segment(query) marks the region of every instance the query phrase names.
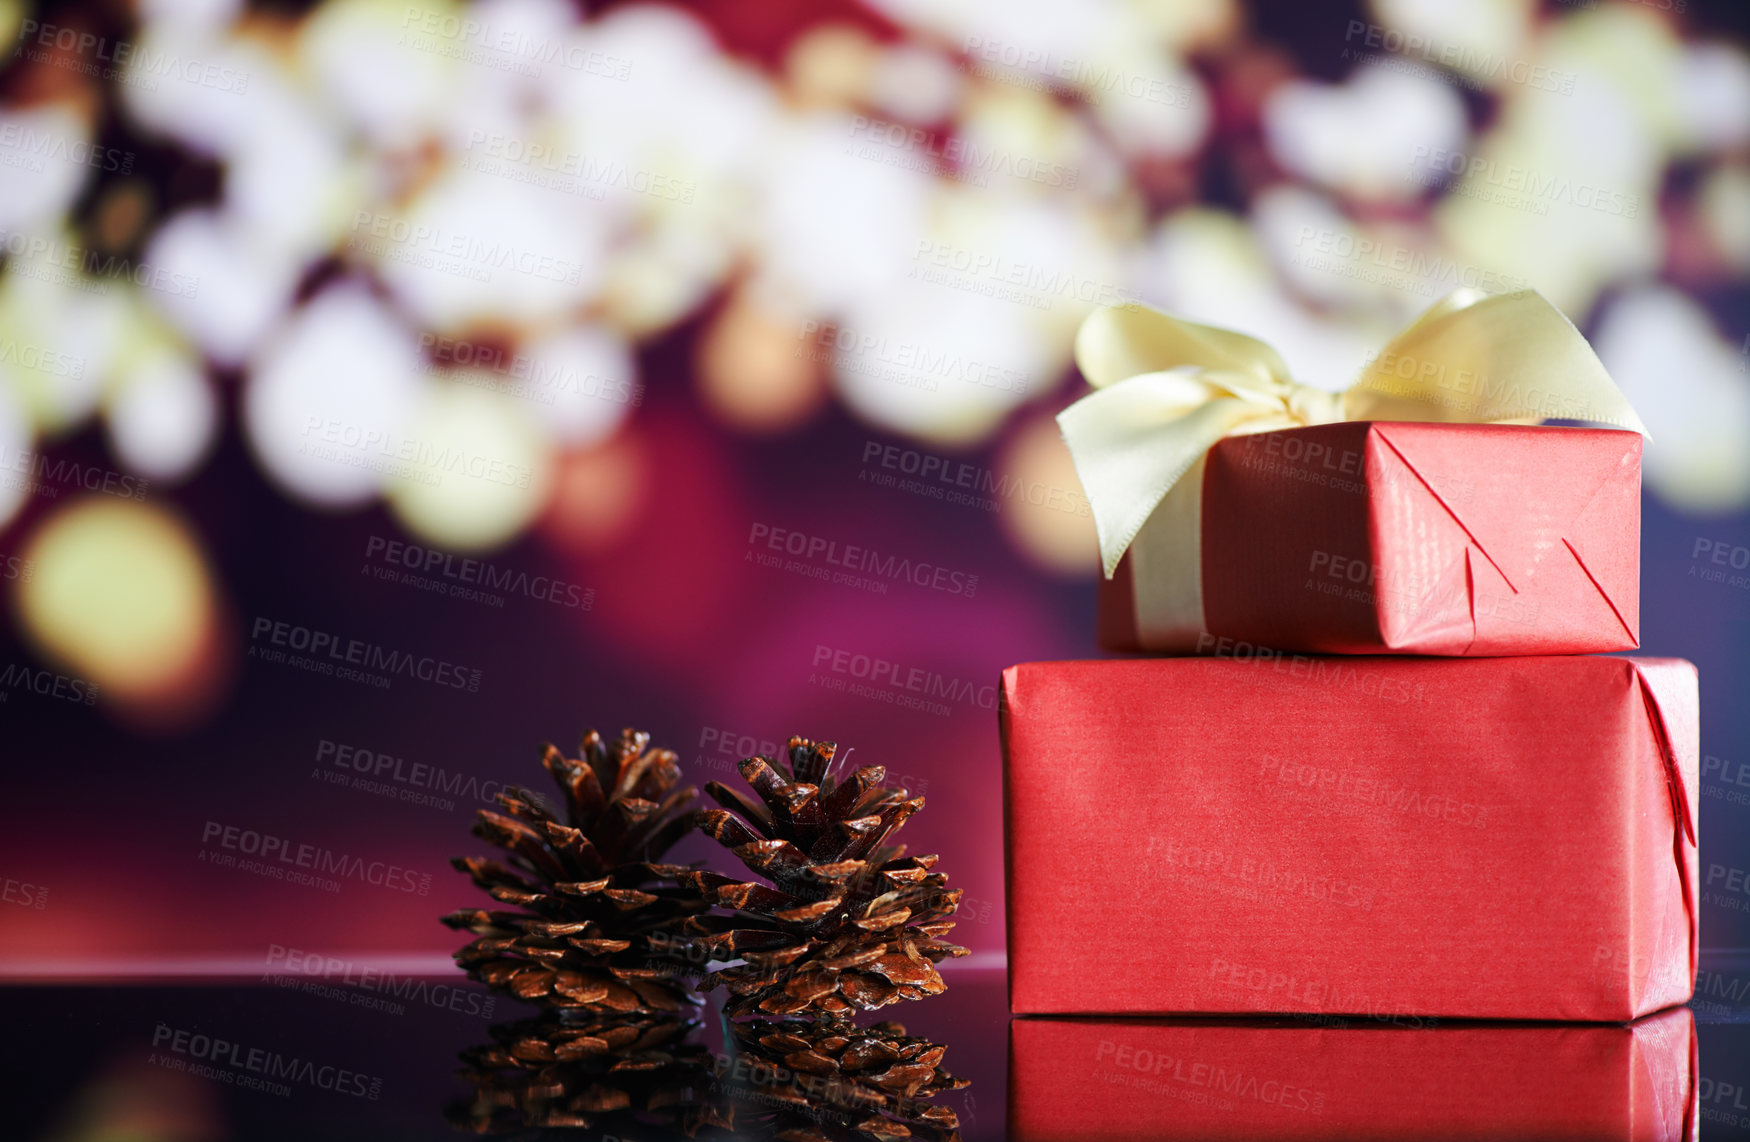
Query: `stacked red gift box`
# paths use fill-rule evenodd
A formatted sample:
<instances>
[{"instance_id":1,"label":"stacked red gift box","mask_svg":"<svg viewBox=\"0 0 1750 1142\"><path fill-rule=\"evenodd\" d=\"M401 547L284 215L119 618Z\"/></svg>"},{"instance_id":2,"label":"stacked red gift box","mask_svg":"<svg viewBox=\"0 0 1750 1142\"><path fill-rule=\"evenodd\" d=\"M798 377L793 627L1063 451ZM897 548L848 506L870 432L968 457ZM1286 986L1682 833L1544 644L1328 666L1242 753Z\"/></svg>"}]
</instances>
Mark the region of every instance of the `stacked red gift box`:
<instances>
[{"instance_id":1,"label":"stacked red gift box","mask_svg":"<svg viewBox=\"0 0 1750 1142\"><path fill-rule=\"evenodd\" d=\"M1654 1016L1691 998L1697 958L1698 681L1687 661L1604 656L1638 647L1640 425L1578 333L1538 296L1449 298L1393 343L1345 395L1315 393L1286 379L1279 357L1250 339L1129 306L1090 318L1077 358L1096 391L1060 418L1096 515L1108 575L1099 592L1101 642L1155 656L1016 665L1003 673L1009 987L1014 1014L1109 1018L1015 1023L1011 1099L1017 1137L1051 1137L1054 1116L1105 1107L1092 1137L1403 1136L1378 1097L1383 1075L1441 1087L1407 1097L1408 1114L1470 1136L1570 1136L1557 1123L1621 1126L1611 1136L1681 1138L1693 1127L1693 1028L1686 1011ZM1464 1129L1465 1090L1523 1108L1505 1135ZM1177 1128L1124 1129L1132 1104L1170 1111ZM1580 1059L1592 1077L1552 1091L1547 1079ZM1459 1039L1451 1021L1560 1021L1562 1027L1472 1024ZM1268 1030L1230 1022L1264 1015L1292 1018ZM1619 425L1609 429L1542 425L1550 417Z\"/></svg>"}]
</instances>

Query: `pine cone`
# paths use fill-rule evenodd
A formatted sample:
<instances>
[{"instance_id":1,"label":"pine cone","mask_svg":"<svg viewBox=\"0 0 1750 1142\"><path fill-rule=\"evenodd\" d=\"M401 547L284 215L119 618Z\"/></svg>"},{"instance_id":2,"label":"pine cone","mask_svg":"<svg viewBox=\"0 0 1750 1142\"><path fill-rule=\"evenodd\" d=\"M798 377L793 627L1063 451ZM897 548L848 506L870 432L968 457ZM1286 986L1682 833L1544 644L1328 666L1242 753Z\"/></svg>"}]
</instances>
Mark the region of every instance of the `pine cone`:
<instances>
[{"instance_id":1,"label":"pine cone","mask_svg":"<svg viewBox=\"0 0 1750 1142\"><path fill-rule=\"evenodd\" d=\"M594 1128L615 1136L691 1138L708 1126L726 1127L731 1119L707 1094L711 1083L710 1055L702 1045L687 1038L697 1026L696 1020L642 1015L591 1015L580 1011L547 1011L534 1018L491 1028L494 1043L463 1050L461 1077L473 1087L472 1097L449 1108L448 1116L455 1125L482 1134L538 1128Z\"/></svg>"},{"instance_id":2,"label":"pine cone","mask_svg":"<svg viewBox=\"0 0 1750 1142\"><path fill-rule=\"evenodd\" d=\"M681 931L686 918L708 907L698 891L676 879L694 870L654 862L694 826L696 814L685 811L697 789L674 787L681 776L674 752L648 749L649 735L628 729L612 742L591 730L582 743L580 760L567 760L555 746L546 745L543 762L564 795L566 822L560 823L523 788L497 796L505 812L480 811L473 833L509 852L508 863L485 858L459 858L452 863L500 902L526 911L463 909L443 918L448 926L473 932L478 938L456 953L456 961L475 979L520 998L562 1008L601 1012L674 1012L700 1002L691 985L697 970Z\"/></svg>"},{"instance_id":3,"label":"pine cone","mask_svg":"<svg viewBox=\"0 0 1750 1142\"><path fill-rule=\"evenodd\" d=\"M904 857L904 847L882 843L925 803L902 789L883 787L884 767L864 766L840 782L830 772L836 744L791 737L782 769L765 757L746 758L738 768L764 805L712 781L705 788L725 808L698 813L701 827L772 884L748 882L697 869L680 875L712 904L736 910L733 915L695 916L685 926L710 959L745 961L705 977L704 987L729 986L726 1015L815 1016L837 1019L899 1001L938 994L946 987L933 964L968 952L939 938L951 931L961 892L945 889L946 875L930 873L937 856Z\"/></svg>"},{"instance_id":4,"label":"pine cone","mask_svg":"<svg viewBox=\"0 0 1750 1142\"><path fill-rule=\"evenodd\" d=\"M737 1057L720 1066L719 1086L739 1102L738 1114L743 1122L760 1125L780 1142L882 1142L916 1136L958 1142L958 1119L953 1109L924 1102L945 1091L962 1089L970 1084L938 1067L946 1048L923 1038L908 1037L902 1024L887 1021L862 1029L845 1023L753 1020L732 1025Z\"/></svg>"}]
</instances>

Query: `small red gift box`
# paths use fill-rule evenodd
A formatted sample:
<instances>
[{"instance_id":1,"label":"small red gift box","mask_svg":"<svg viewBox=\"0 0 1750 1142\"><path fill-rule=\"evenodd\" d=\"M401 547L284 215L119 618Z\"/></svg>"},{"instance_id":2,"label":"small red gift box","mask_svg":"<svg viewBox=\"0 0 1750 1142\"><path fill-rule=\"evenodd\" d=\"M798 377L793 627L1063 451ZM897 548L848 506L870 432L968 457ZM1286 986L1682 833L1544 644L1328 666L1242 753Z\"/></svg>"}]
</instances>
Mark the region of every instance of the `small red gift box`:
<instances>
[{"instance_id":1,"label":"small red gift box","mask_svg":"<svg viewBox=\"0 0 1750 1142\"><path fill-rule=\"evenodd\" d=\"M1691 1013L1681 1008L1625 1025L1468 1025L1415 1029L1399 1025L1237 1025L1225 1022L1022 1019L1011 1023L1008 1122L1014 1142L1154 1142L1158 1140L1340 1142L1458 1142L1619 1139L1623 1142L1686 1142L1698 1136L1697 1042Z\"/></svg>"},{"instance_id":2,"label":"small red gift box","mask_svg":"<svg viewBox=\"0 0 1750 1142\"><path fill-rule=\"evenodd\" d=\"M1581 656L1476 659L1270 656L1033 663L1010 668L1002 675L1010 1005L1014 1013L1297 1013L1625 1021L1689 999L1697 945L1698 713L1695 669L1685 661Z\"/></svg>"},{"instance_id":3,"label":"small red gift box","mask_svg":"<svg viewBox=\"0 0 1750 1142\"><path fill-rule=\"evenodd\" d=\"M1640 434L1626 431L1499 425L1344 422L1222 439L1171 491L1144 525L1098 596L1100 641L1112 650L1204 651L1236 641L1284 650L1353 654L1508 655L1593 653L1634 649L1638 644Z\"/></svg>"}]
</instances>

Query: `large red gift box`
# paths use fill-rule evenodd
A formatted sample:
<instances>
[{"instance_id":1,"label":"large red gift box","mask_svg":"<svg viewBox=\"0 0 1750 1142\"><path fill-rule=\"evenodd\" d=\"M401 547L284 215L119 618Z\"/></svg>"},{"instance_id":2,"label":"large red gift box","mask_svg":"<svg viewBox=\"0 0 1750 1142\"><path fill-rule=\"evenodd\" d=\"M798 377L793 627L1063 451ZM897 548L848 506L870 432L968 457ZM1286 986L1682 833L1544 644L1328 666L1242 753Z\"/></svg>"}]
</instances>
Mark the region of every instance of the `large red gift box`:
<instances>
[{"instance_id":1,"label":"large red gift box","mask_svg":"<svg viewBox=\"0 0 1750 1142\"><path fill-rule=\"evenodd\" d=\"M1242 1026L1223 1022L1024 1019L1011 1022L1008 1123L1014 1142L1153 1142L1157 1140L1323 1142L1512 1142L1615 1139L1621 1142L1688 1142L1698 1136L1696 1040L1691 1012L1681 1008L1625 1025L1463 1025L1417 1029L1387 1024Z\"/></svg>"},{"instance_id":2,"label":"large red gift box","mask_svg":"<svg viewBox=\"0 0 1750 1142\"><path fill-rule=\"evenodd\" d=\"M1623 1022L1690 998L1697 950L1698 713L1695 669L1684 661L1583 656L1470 659L1269 656L1028 663L1003 672L1008 958L1011 1009L1017 1013L1329 1013Z\"/></svg>"},{"instance_id":3,"label":"large red gift box","mask_svg":"<svg viewBox=\"0 0 1750 1142\"><path fill-rule=\"evenodd\" d=\"M1223 439L1166 495L1099 592L1099 639L1108 649L1193 652L1237 641L1286 650L1323 653L1470 656L1589 653L1628 650L1638 646L1640 434L1626 431L1503 425L1344 422Z\"/></svg>"}]
</instances>

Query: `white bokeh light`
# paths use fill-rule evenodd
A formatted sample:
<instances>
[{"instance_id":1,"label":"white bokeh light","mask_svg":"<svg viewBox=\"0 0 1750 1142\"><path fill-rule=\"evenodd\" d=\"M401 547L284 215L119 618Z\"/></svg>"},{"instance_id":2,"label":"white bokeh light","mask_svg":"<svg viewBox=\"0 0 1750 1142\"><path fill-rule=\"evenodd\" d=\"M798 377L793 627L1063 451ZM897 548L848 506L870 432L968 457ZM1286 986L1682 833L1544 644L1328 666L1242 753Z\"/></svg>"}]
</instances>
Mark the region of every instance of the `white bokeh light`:
<instances>
[{"instance_id":1,"label":"white bokeh light","mask_svg":"<svg viewBox=\"0 0 1750 1142\"><path fill-rule=\"evenodd\" d=\"M1604 311L1594 341L1598 355L1645 422L1652 437L1644 452L1643 471L1648 486L1667 503L1692 514L1726 513L1750 506L1750 380L1743 371L1744 357L1719 338L1706 311L1684 294L1664 286L1643 286L1620 296Z\"/></svg>"},{"instance_id":2,"label":"white bokeh light","mask_svg":"<svg viewBox=\"0 0 1750 1142\"><path fill-rule=\"evenodd\" d=\"M244 422L251 443L268 472L291 493L319 505L357 506L375 496L396 459L424 388L414 336L375 298L356 284L333 287L294 315L253 361L243 401Z\"/></svg>"},{"instance_id":3,"label":"white bokeh light","mask_svg":"<svg viewBox=\"0 0 1750 1142\"><path fill-rule=\"evenodd\" d=\"M553 478L553 448L532 417L529 404L506 394L454 383L440 383L428 391L409 427L404 456L387 480L385 493L394 512L411 529L425 539L452 549L473 550L489 549L512 539L526 527L545 503Z\"/></svg>"},{"instance_id":4,"label":"white bokeh light","mask_svg":"<svg viewBox=\"0 0 1750 1142\"><path fill-rule=\"evenodd\" d=\"M880 111L892 117L918 123L933 123L948 117L960 102L964 77L942 53L916 45L902 44L880 50L876 58L870 81L869 101Z\"/></svg>"},{"instance_id":5,"label":"white bokeh light","mask_svg":"<svg viewBox=\"0 0 1750 1142\"><path fill-rule=\"evenodd\" d=\"M75 272L55 271L55 253L79 248L71 235L54 235L42 260L25 254L26 268L11 264L0 284L0 376L10 380L14 391L43 433L58 433L79 424L96 410L113 358L132 321L132 294L125 280L90 279Z\"/></svg>"},{"instance_id":6,"label":"white bokeh light","mask_svg":"<svg viewBox=\"0 0 1750 1142\"><path fill-rule=\"evenodd\" d=\"M558 441L569 446L588 446L608 437L629 416L635 403L642 401L642 390L631 348L618 333L597 325L578 325L529 341L519 352L529 363L530 377L520 383L537 394L536 413Z\"/></svg>"},{"instance_id":7,"label":"white bokeh light","mask_svg":"<svg viewBox=\"0 0 1750 1142\"><path fill-rule=\"evenodd\" d=\"M0 163L0 239L56 221L64 214L92 171L127 160L131 165L131 156L93 153L90 127L84 118L67 105L43 104L33 108L0 108Z\"/></svg>"},{"instance_id":8,"label":"white bokeh light","mask_svg":"<svg viewBox=\"0 0 1750 1142\"><path fill-rule=\"evenodd\" d=\"M1455 91L1438 79L1424 74L1407 74L1376 63L1359 67L1342 86L1298 80L1286 82L1274 90L1264 106L1263 123L1270 153L1287 169L1321 185L1370 199L1403 200L1418 197L1423 188L1410 177L1417 154L1462 150L1467 128L1464 104Z\"/></svg>"},{"instance_id":9,"label":"white bokeh light","mask_svg":"<svg viewBox=\"0 0 1750 1142\"><path fill-rule=\"evenodd\" d=\"M760 196L761 243L768 280L784 294L805 299L830 312L868 297L902 277L925 232L925 210L933 179L920 171L848 153L858 145L856 120L847 115L823 115L804 118L772 141L765 178L768 191ZM904 150L880 141L869 144L875 156L907 159Z\"/></svg>"},{"instance_id":10,"label":"white bokeh light","mask_svg":"<svg viewBox=\"0 0 1750 1142\"><path fill-rule=\"evenodd\" d=\"M238 365L250 354L290 301L297 280L298 266L284 246L267 240L240 222L214 211L198 209L183 212L160 227L148 248L146 261L174 276L176 288L149 291L147 296L196 344L214 360L225 365Z\"/></svg>"},{"instance_id":11,"label":"white bokeh light","mask_svg":"<svg viewBox=\"0 0 1750 1142\"><path fill-rule=\"evenodd\" d=\"M9 523L28 493L31 482L14 471L32 447L32 437L29 420L8 385L0 384L0 465L8 473L0 479L0 528Z\"/></svg>"},{"instance_id":12,"label":"white bokeh light","mask_svg":"<svg viewBox=\"0 0 1750 1142\"><path fill-rule=\"evenodd\" d=\"M606 221L598 214L577 208L549 190L488 173L451 168L404 212L378 207L348 237L355 256L368 256L409 309L429 328L451 330L493 318L515 324L555 320L588 301L599 287L607 241Z\"/></svg>"},{"instance_id":13,"label":"white bokeh light","mask_svg":"<svg viewBox=\"0 0 1750 1142\"><path fill-rule=\"evenodd\" d=\"M144 355L136 365L123 370L119 391L109 401L107 423L113 448L127 467L156 480L174 481L186 477L209 449L216 433L218 418L217 401L197 362L181 354L161 351Z\"/></svg>"}]
</instances>

